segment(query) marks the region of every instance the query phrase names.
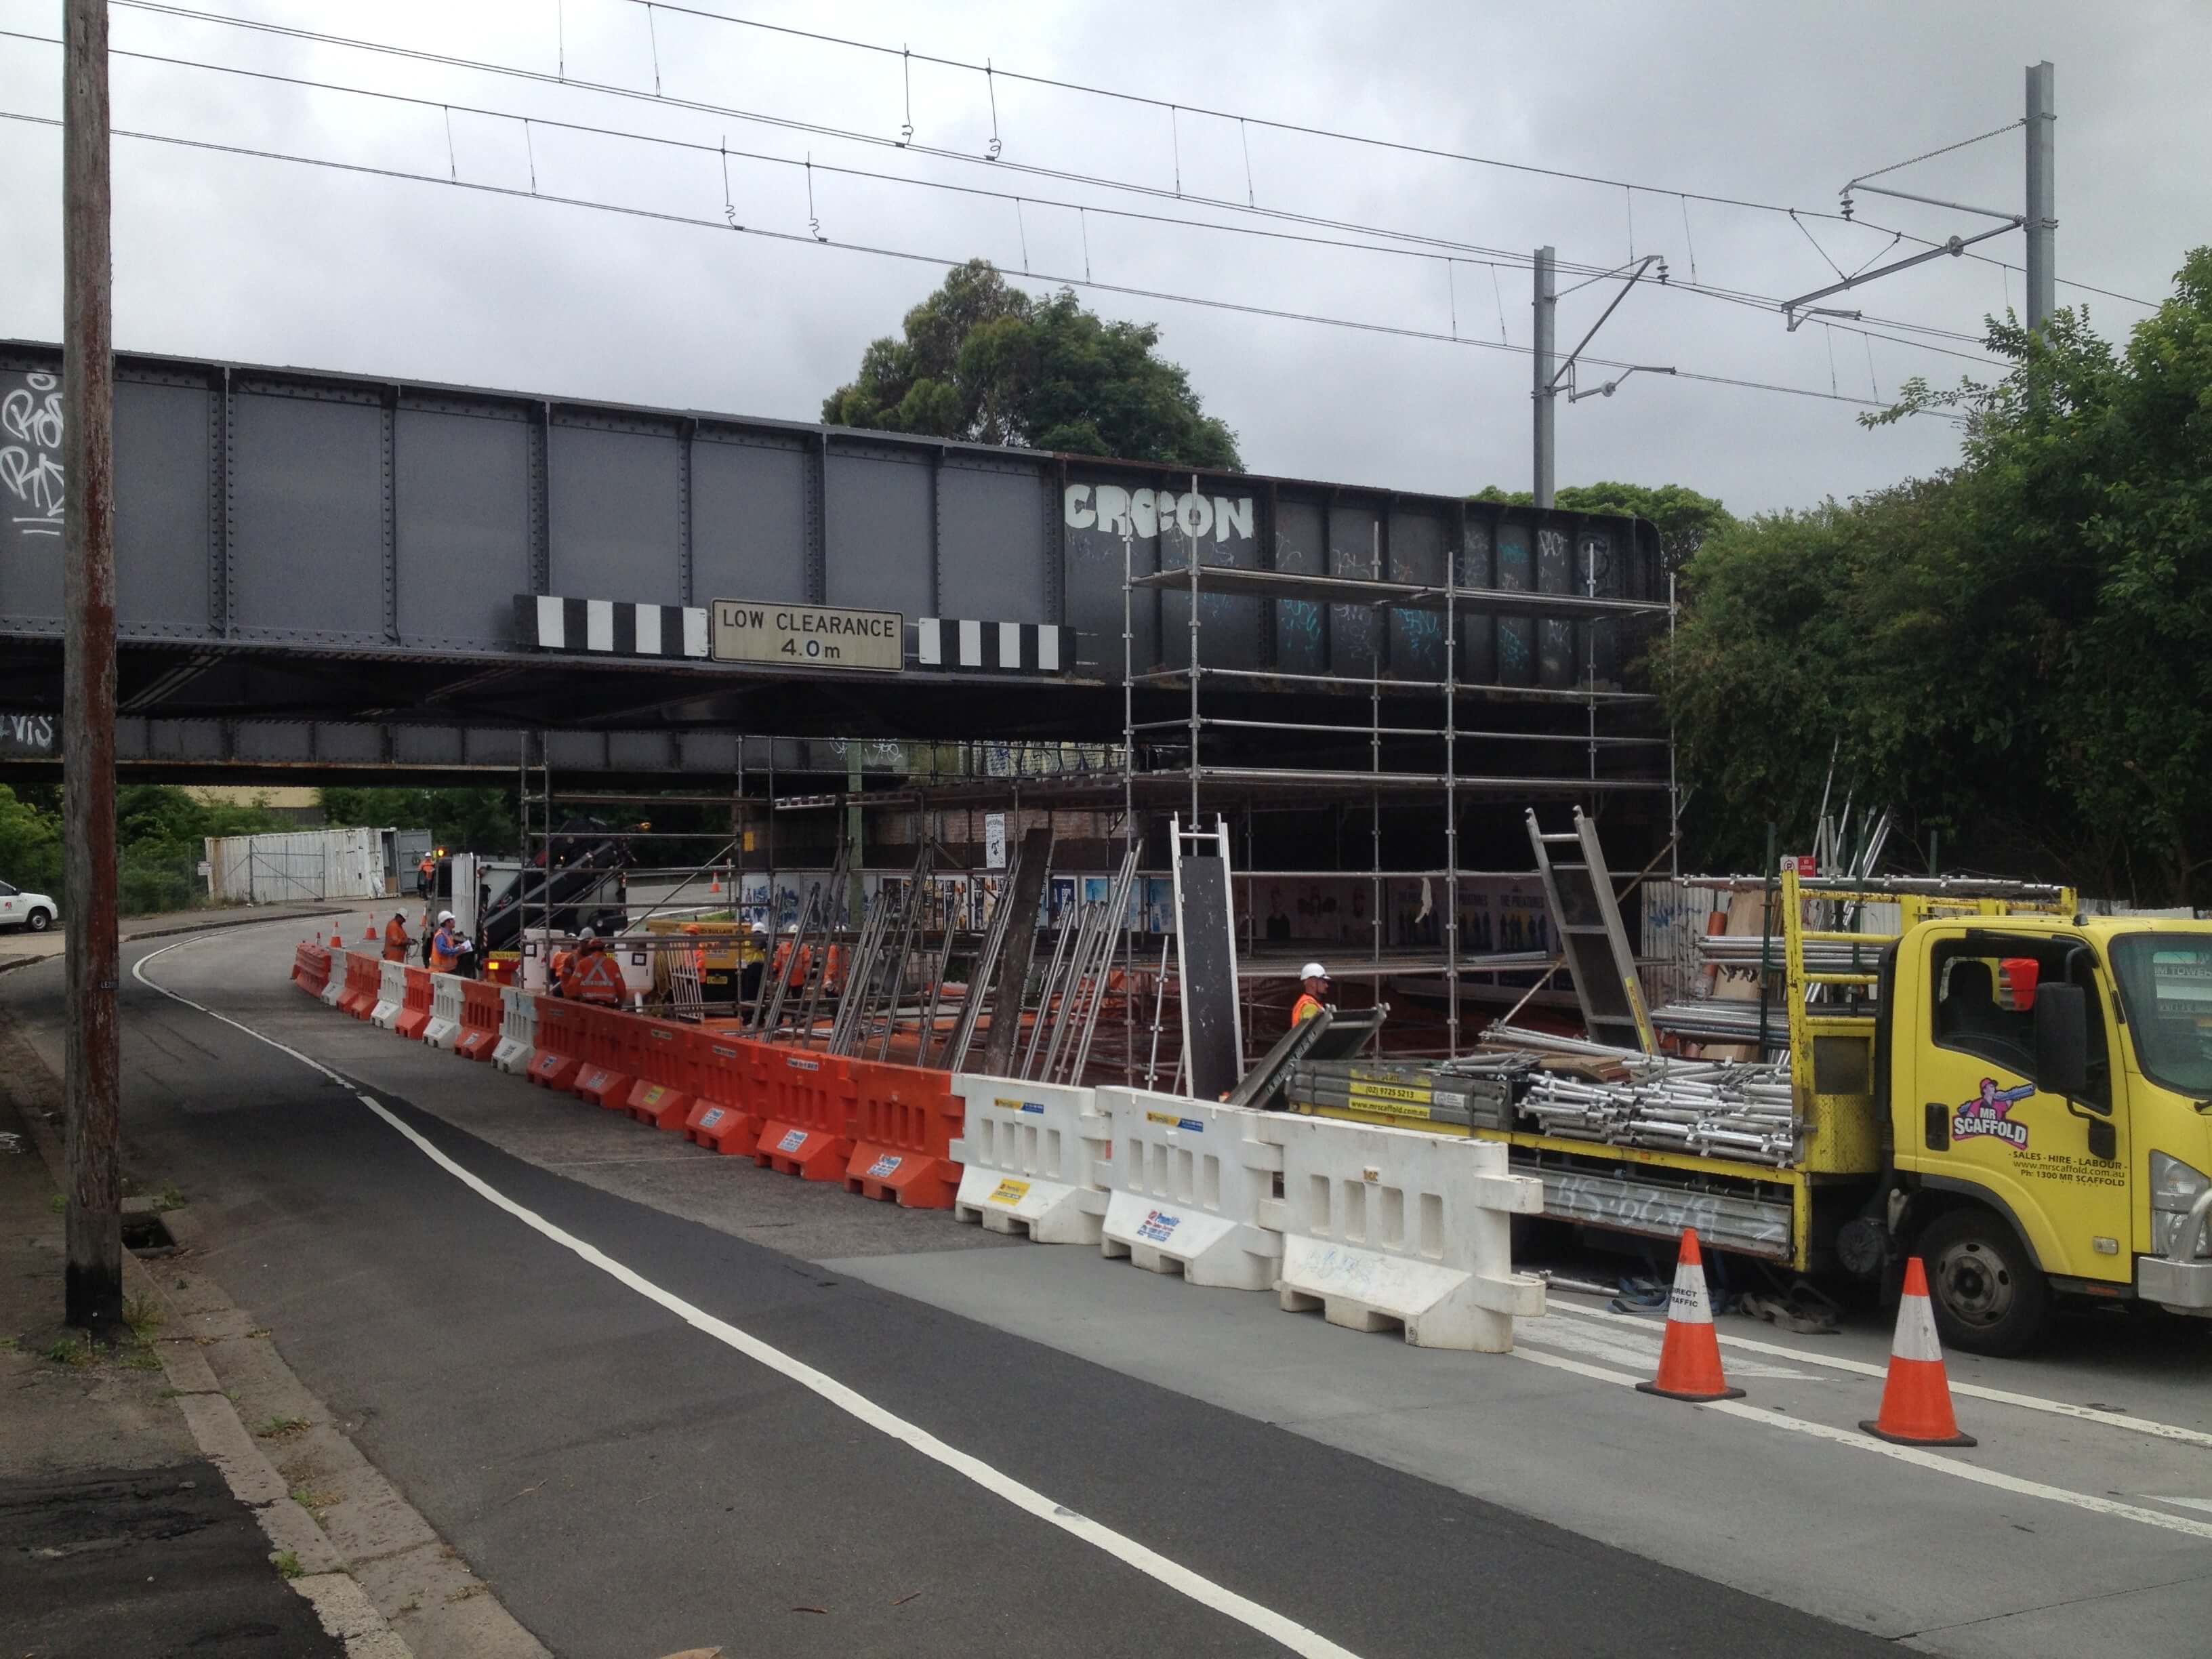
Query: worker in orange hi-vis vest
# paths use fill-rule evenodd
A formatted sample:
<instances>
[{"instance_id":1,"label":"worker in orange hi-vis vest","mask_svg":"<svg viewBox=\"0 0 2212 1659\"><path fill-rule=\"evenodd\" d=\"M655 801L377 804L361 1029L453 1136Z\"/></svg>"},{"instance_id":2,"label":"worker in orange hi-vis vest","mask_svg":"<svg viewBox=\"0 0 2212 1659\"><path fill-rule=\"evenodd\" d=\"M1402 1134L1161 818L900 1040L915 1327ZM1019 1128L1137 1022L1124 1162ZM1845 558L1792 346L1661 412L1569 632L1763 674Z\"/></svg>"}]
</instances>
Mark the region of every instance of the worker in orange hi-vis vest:
<instances>
[{"instance_id":1,"label":"worker in orange hi-vis vest","mask_svg":"<svg viewBox=\"0 0 2212 1659\"><path fill-rule=\"evenodd\" d=\"M595 938L586 940L578 950L568 994L577 1000L604 1006L619 1007L627 995L620 964L606 950L605 942Z\"/></svg>"},{"instance_id":2,"label":"worker in orange hi-vis vest","mask_svg":"<svg viewBox=\"0 0 2212 1659\"><path fill-rule=\"evenodd\" d=\"M412 942L404 921L404 912L395 912L385 930L382 951L382 960L404 963Z\"/></svg>"},{"instance_id":3,"label":"worker in orange hi-vis vest","mask_svg":"<svg viewBox=\"0 0 2212 1659\"><path fill-rule=\"evenodd\" d=\"M1324 1011L1330 980L1323 965L1317 962L1308 962L1300 971L1302 991L1293 1006L1290 1023L1293 1026Z\"/></svg>"}]
</instances>

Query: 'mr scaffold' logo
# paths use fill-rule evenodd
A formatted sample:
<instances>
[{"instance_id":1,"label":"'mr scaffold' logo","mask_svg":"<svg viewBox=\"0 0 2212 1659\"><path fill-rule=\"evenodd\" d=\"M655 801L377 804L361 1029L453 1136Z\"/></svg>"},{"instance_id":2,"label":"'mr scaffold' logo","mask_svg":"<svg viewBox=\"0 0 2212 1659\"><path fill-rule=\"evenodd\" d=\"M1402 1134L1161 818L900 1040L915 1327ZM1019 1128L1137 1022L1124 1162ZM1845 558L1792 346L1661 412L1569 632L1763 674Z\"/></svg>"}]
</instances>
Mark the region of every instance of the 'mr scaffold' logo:
<instances>
[{"instance_id":1,"label":"'mr scaffold' logo","mask_svg":"<svg viewBox=\"0 0 2212 1659\"><path fill-rule=\"evenodd\" d=\"M1952 1120L1952 1136L1954 1140L1991 1135L2002 1140L2016 1151L2025 1149L2029 1141L2029 1126L2013 1120L2009 1115L2013 1105L2034 1093L2033 1085L2026 1084L2000 1091L1994 1079L1984 1078L1980 1082L1978 1097L1958 1107Z\"/></svg>"}]
</instances>

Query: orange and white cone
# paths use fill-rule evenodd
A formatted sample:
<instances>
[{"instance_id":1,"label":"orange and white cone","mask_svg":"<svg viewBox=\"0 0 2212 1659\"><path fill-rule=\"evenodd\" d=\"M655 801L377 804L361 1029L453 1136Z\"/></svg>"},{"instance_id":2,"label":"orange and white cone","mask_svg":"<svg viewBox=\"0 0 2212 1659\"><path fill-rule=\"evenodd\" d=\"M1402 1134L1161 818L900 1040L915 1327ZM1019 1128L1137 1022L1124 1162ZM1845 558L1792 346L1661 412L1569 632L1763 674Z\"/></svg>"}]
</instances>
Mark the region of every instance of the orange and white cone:
<instances>
[{"instance_id":1,"label":"orange and white cone","mask_svg":"<svg viewBox=\"0 0 2212 1659\"><path fill-rule=\"evenodd\" d=\"M1697 1404L1744 1396L1744 1390L1726 1384L1706 1289L1698 1242L1693 1228L1684 1229L1656 1377L1636 1385L1639 1391Z\"/></svg>"},{"instance_id":2,"label":"orange and white cone","mask_svg":"<svg viewBox=\"0 0 2212 1659\"><path fill-rule=\"evenodd\" d=\"M1978 1442L1960 1431L1955 1421L1922 1261L1915 1256L1907 1261L1901 1301L1882 1400L1877 1419L1860 1423L1863 1432L1900 1444L1972 1447Z\"/></svg>"},{"instance_id":3,"label":"orange and white cone","mask_svg":"<svg viewBox=\"0 0 2212 1659\"><path fill-rule=\"evenodd\" d=\"M364 930L363 943L374 943L378 938L373 916L368 919Z\"/></svg>"}]
</instances>

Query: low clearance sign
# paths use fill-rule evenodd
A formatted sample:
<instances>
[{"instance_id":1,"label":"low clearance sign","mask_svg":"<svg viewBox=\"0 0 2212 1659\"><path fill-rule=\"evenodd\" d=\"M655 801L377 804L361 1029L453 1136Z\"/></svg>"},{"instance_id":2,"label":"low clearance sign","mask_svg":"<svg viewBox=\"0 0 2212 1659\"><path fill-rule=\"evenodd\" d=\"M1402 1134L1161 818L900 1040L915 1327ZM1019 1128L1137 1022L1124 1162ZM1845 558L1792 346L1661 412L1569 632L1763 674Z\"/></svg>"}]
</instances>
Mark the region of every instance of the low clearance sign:
<instances>
[{"instance_id":1,"label":"low clearance sign","mask_svg":"<svg viewBox=\"0 0 2212 1659\"><path fill-rule=\"evenodd\" d=\"M716 599L711 607L710 656L715 661L898 672L902 666L903 613L783 603Z\"/></svg>"}]
</instances>

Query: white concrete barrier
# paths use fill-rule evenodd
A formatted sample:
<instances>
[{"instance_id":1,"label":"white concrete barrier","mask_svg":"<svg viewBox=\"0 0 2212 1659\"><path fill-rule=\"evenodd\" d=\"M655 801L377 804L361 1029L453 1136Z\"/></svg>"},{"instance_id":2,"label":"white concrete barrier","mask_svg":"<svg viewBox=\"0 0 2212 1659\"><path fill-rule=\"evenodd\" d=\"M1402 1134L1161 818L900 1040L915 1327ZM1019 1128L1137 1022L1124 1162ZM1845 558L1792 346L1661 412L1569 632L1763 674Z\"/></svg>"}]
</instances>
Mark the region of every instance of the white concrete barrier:
<instances>
[{"instance_id":1,"label":"white concrete barrier","mask_svg":"<svg viewBox=\"0 0 2212 1659\"><path fill-rule=\"evenodd\" d=\"M537 1009L537 996L520 987L509 986L501 990L502 1016L500 1040L493 1053L492 1063L498 1070L520 1076L526 1072L534 1054Z\"/></svg>"},{"instance_id":2,"label":"white concrete barrier","mask_svg":"<svg viewBox=\"0 0 2212 1659\"><path fill-rule=\"evenodd\" d=\"M402 962L385 960L380 963L379 999L372 1009L371 1021L379 1029L391 1030L404 1007L406 988L405 964Z\"/></svg>"},{"instance_id":3,"label":"white concrete barrier","mask_svg":"<svg viewBox=\"0 0 2212 1659\"><path fill-rule=\"evenodd\" d=\"M1539 1316L1546 1309L1542 1280L1511 1271L1510 1216L1542 1212L1541 1182L1508 1172L1504 1145L1284 1114L1267 1114L1261 1134L1282 1150L1282 1196L1261 1204L1261 1222L1283 1235L1283 1254L1277 1288L1285 1310L1322 1310L1328 1322L1364 1331L1401 1325L1406 1340L1417 1346L1503 1352L1512 1348L1514 1316Z\"/></svg>"},{"instance_id":4,"label":"white concrete barrier","mask_svg":"<svg viewBox=\"0 0 2212 1659\"><path fill-rule=\"evenodd\" d=\"M957 1074L951 1088L965 1102L963 1132L948 1150L963 1169L955 1205L955 1217L1004 1233L1022 1232L1038 1243L1099 1243L1108 1198L1097 1178L1110 1131L1108 1117L1098 1109L1094 1090L971 1074Z\"/></svg>"},{"instance_id":5,"label":"white concrete barrier","mask_svg":"<svg viewBox=\"0 0 2212 1659\"><path fill-rule=\"evenodd\" d=\"M1102 1253L1156 1273L1179 1273L1194 1285L1257 1291L1274 1289L1283 1252L1282 1237L1259 1224L1259 1206L1273 1195L1274 1175L1282 1169L1282 1149L1259 1136L1267 1114L1140 1090L1104 1086L1097 1091L1098 1105L1111 1124L1111 1147L1097 1176L1110 1194L1103 1226Z\"/></svg>"},{"instance_id":6,"label":"white concrete barrier","mask_svg":"<svg viewBox=\"0 0 2212 1659\"><path fill-rule=\"evenodd\" d=\"M346 989L348 952L342 948L334 946L330 949L330 973L319 1000L327 1007L335 1007Z\"/></svg>"},{"instance_id":7,"label":"white concrete barrier","mask_svg":"<svg viewBox=\"0 0 2212 1659\"><path fill-rule=\"evenodd\" d=\"M459 1035L463 1010L463 980L452 974L434 974L431 1017L422 1033L422 1040L432 1047L451 1051Z\"/></svg>"}]
</instances>

